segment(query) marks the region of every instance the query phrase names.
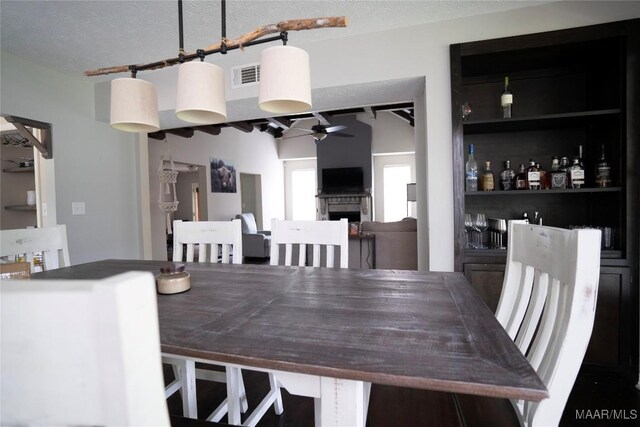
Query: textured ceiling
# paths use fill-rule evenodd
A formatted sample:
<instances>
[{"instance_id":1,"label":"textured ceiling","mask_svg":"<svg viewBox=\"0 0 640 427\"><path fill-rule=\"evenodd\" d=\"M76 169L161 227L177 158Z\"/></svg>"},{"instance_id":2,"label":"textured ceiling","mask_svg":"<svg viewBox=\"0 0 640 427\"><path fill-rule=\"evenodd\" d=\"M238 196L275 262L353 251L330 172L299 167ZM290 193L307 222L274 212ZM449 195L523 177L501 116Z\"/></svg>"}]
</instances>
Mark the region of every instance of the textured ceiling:
<instances>
[{"instance_id":1,"label":"textured ceiling","mask_svg":"<svg viewBox=\"0 0 640 427\"><path fill-rule=\"evenodd\" d=\"M3 50L69 74L80 75L86 70L109 66L149 62L176 56L178 51L178 9L176 0L134 1L61 1L1 0L0 5L0 43ZM349 28L304 31L290 35L290 39L296 43L367 33L420 24L529 6L547 1L457 1L327 0L253 1L227 0L227 37L233 39L259 26L283 20L329 16L349 16ZM220 40L220 1L184 0L184 30L186 51L194 51Z\"/></svg>"}]
</instances>

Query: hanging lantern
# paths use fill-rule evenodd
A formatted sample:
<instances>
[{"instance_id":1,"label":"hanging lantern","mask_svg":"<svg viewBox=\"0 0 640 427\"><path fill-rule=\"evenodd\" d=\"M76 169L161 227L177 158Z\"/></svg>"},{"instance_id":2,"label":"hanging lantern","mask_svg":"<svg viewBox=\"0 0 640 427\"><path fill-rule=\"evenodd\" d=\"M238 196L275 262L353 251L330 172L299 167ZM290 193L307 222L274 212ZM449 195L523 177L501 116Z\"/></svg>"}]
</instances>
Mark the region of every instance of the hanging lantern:
<instances>
[{"instance_id":1,"label":"hanging lantern","mask_svg":"<svg viewBox=\"0 0 640 427\"><path fill-rule=\"evenodd\" d=\"M183 63L179 66L177 86L176 111L177 117L184 121L197 124L213 124L225 122L227 118L225 92L224 72L219 66L205 62L196 61Z\"/></svg>"},{"instance_id":2,"label":"hanging lantern","mask_svg":"<svg viewBox=\"0 0 640 427\"><path fill-rule=\"evenodd\" d=\"M112 80L111 85L111 126L116 129L129 132L140 132L147 133L159 131L159 123L157 93L155 85L146 81L134 78L121 78Z\"/></svg>"},{"instance_id":3,"label":"hanging lantern","mask_svg":"<svg viewBox=\"0 0 640 427\"><path fill-rule=\"evenodd\" d=\"M170 169L166 169L164 165L165 160L165 156L161 155L158 173L160 183L158 204L161 211L166 214L166 224L167 234L172 234L172 229L171 224L172 220L171 216L173 212L177 211L179 201L177 200L176 185L178 173L175 167L172 156L168 156L168 160L170 161ZM171 190L173 190L173 197L171 197ZM163 191L168 197L163 196ZM165 198L171 199L166 201Z\"/></svg>"},{"instance_id":4,"label":"hanging lantern","mask_svg":"<svg viewBox=\"0 0 640 427\"><path fill-rule=\"evenodd\" d=\"M275 46L263 50L261 55L259 105L262 110L272 113L281 114L308 111L311 107L311 93L309 63L309 56L307 52L299 48L288 46Z\"/></svg>"}]
</instances>

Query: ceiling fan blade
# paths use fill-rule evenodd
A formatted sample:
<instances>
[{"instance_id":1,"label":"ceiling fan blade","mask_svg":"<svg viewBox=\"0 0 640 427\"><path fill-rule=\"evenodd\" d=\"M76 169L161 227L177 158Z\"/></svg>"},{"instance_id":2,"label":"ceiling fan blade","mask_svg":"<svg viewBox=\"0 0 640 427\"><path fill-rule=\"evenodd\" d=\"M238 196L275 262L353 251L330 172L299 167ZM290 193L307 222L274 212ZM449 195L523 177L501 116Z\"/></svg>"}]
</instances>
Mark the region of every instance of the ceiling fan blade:
<instances>
[{"instance_id":1,"label":"ceiling fan blade","mask_svg":"<svg viewBox=\"0 0 640 427\"><path fill-rule=\"evenodd\" d=\"M354 135L342 133L340 132L335 132L331 133L331 136L348 137L354 137Z\"/></svg>"},{"instance_id":2,"label":"ceiling fan blade","mask_svg":"<svg viewBox=\"0 0 640 427\"><path fill-rule=\"evenodd\" d=\"M312 133L313 133L316 131L312 129L299 128L295 128L298 130L305 131Z\"/></svg>"},{"instance_id":3,"label":"ceiling fan blade","mask_svg":"<svg viewBox=\"0 0 640 427\"><path fill-rule=\"evenodd\" d=\"M346 129L347 127L348 126L340 125L336 125L338 126L333 126L326 128L326 132L329 133L331 133Z\"/></svg>"},{"instance_id":4,"label":"ceiling fan blade","mask_svg":"<svg viewBox=\"0 0 640 427\"><path fill-rule=\"evenodd\" d=\"M282 140L296 138L309 136L309 134L301 134L300 135L288 136L284 136L276 139Z\"/></svg>"}]
</instances>

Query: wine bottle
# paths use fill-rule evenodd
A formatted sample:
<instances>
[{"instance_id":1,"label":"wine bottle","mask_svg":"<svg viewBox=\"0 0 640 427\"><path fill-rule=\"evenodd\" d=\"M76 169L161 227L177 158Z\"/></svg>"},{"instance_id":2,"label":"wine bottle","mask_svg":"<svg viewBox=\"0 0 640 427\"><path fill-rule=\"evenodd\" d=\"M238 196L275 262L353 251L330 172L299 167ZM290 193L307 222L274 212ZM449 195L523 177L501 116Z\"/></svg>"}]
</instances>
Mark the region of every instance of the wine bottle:
<instances>
[{"instance_id":1,"label":"wine bottle","mask_svg":"<svg viewBox=\"0 0 640 427\"><path fill-rule=\"evenodd\" d=\"M509 89L509 78L505 76L504 81L504 90L501 96L501 100L502 114L503 118L512 118L512 110L513 96Z\"/></svg>"},{"instance_id":2,"label":"wine bottle","mask_svg":"<svg viewBox=\"0 0 640 427\"><path fill-rule=\"evenodd\" d=\"M516 172L511 168L510 160L506 160L504 164L505 164L504 170L500 172L500 185L502 190L505 191L514 190L514 181L516 176Z\"/></svg>"},{"instance_id":3,"label":"wine bottle","mask_svg":"<svg viewBox=\"0 0 640 427\"><path fill-rule=\"evenodd\" d=\"M486 160L485 165L485 169L482 176L482 191L494 191L495 187L495 181L493 172L491 170L491 162Z\"/></svg>"},{"instance_id":4,"label":"wine bottle","mask_svg":"<svg viewBox=\"0 0 640 427\"><path fill-rule=\"evenodd\" d=\"M474 148L473 144L469 144L469 156L467 161L465 164L465 183L466 191L478 191L478 167L477 162L474 157Z\"/></svg>"},{"instance_id":5,"label":"wine bottle","mask_svg":"<svg viewBox=\"0 0 640 427\"><path fill-rule=\"evenodd\" d=\"M609 187L612 185L611 174L611 168L606 160L604 143L601 147L601 156L599 161L596 167L596 174L595 183L597 187Z\"/></svg>"}]
</instances>

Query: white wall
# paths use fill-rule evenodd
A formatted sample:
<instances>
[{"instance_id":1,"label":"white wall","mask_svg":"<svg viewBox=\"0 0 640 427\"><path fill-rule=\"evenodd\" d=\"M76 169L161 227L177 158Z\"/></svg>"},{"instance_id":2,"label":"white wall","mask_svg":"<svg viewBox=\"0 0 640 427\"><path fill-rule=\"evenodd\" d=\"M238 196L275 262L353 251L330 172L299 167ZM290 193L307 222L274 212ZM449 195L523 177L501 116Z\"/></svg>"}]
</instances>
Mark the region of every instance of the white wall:
<instances>
[{"instance_id":1,"label":"white wall","mask_svg":"<svg viewBox=\"0 0 640 427\"><path fill-rule=\"evenodd\" d=\"M199 189L207 194L207 206L208 216L202 220L230 220L241 211L241 196L240 173L261 175L263 208L262 221L266 230L270 228L272 218L284 218L284 180L282 162L278 159L275 139L268 134L255 131L248 134L232 128L223 128L220 135L214 136L196 131L194 136L188 139L168 134L166 142L149 139L149 165L151 220L153 259L166 259L165 232L165 215L158 209L159 183L157 173L161 155L168 151L176 162L206 166L207 181L206 186ZM234 165L237 171L237 193L211 193L210 168L209 160L212 156Z\"/></svg>"},{"instance_id":2,"label":"white wall","mask_svg":"<svg viewBox=\"0 0 640 427\"><path fill-rule=\"evenodd\" d=\"M66 224L68 236L71 263L75 264L108 258L127 258L136 259L141 257L140 212L138 208L137 147L137 136L113 130L108 123L97 122L94 118L94 82L88 79L70 77L2 51L1 58L0 89L1 93L0 110L2 114L20 116L52 124L53 153L55 168L56 203L48 202L48 210L56 209L58 224ZM85 201L86 216L71 216L71 202Z\"/></svg>"},{"instance_id":3,"label":"white wall","mask_svg":"<svg viewBox=\"0 0 640 427\"><path fill-rule=\"evenodd\" d=\"M413 153L415 150L415 135L414 128L406 121L391 112L378 112L376 119L366 114L358 114L357 119L372 126L372 154L405 153Z\"/></svg>"}]
</instances>

